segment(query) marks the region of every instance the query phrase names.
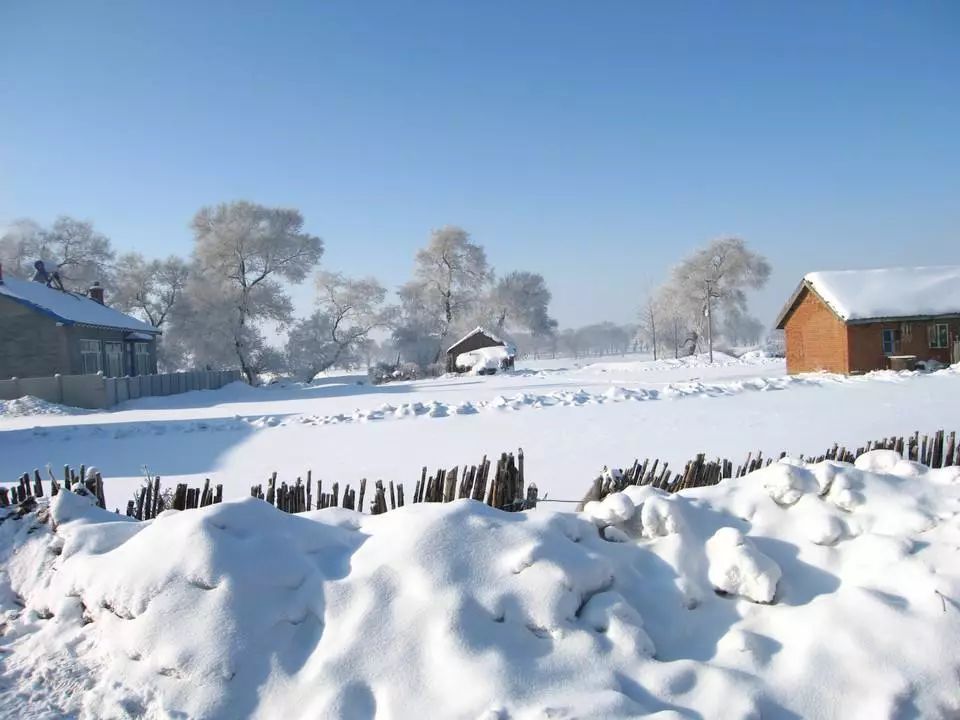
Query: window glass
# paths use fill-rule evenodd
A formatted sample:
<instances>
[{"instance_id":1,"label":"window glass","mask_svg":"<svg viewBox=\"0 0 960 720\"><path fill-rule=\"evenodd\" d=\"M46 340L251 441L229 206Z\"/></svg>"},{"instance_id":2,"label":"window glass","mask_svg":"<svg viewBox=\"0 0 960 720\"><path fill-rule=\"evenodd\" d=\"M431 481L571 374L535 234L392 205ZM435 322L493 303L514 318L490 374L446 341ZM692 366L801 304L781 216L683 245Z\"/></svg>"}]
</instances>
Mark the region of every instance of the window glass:
<instances>
[{"instance_id":1,"label":"window glass","mask_svg":"<svg viewBox=\"0 0 960 720\"><path fill-rule=\"evenodd\" d=\"M82 374L95 374L101 371L101 363L100 340L80 340L79 343L81 358Z\"/></svg>"},{"instance_id":2,"label":"window glass","mask_svg":"<svg viewBox=\"0 0 960 720\"><path fill-rule=\"evenodd\" d=\"M930 325L928 329L929 346L932 348L947 348L949 343L949 328L947 324L939 324Z\"/></svg>"},{"instance_id":3,"label":"window glass","mask_svg":"<svg viewBox=\"0 0 960 720\"><path fill-rule=\"evenodd\" d=\"M889 355L897 354L899 350L899 331L892 329L884 329L882 332L882 344L884 354Z\"/></svg>"},{"instance_id":4,"label":"window glass","mask_svg":"<svg viewBox=\"0 0 960 720\"><path fill-rule=\"evenodd\" d=\"M106 363L105 375L109 377L120 377L124 375L123 364L123 346L121 342L104 342L104 352Z\"/></svg>"}]
</instances>

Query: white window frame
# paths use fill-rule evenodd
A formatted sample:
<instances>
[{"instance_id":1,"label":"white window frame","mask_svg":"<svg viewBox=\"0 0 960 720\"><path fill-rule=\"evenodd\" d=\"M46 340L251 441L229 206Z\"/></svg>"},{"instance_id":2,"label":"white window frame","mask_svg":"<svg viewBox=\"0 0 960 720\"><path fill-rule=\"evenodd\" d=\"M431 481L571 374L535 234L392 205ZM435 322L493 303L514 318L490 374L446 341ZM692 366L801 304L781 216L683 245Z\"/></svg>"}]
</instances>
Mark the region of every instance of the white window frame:
<instances>
[{"instance_id":1,"label":"white window frame","mask_svg":"<svg viewBox=\"0 0 960 720\"><path fill-rule=\"evenodd\" d=\"M105 363L105 370L104 374L109 377L123 377L126 373L124 369L124 364L125 355L122 341L104 341L103 344ZM117 367L112 367L114 362Z\"/></svg>"},{"instance_id":2,"label":"white window frame","mask_svg":"<svg viewBox=\"0 0 960 720\"><path fill-rule=\"evenodd\" d=\"M934 323L928 326L928 344L931 349L948 349L950 344L949 323Z\"/></svg>"},{"instance_id":3,"label":"white window frame","mask_svg":"<svg viewBox=\"0 0 960 720\"><path fill-rule=\"evenodd\" d=\"M96 374L102 371L102 354L101 341L94 339L79 339L79 345L82 374ZM92 358L94 361L95 369L93 369L87 364Z\"/></svg>"},{"instance_id":4,"label":"white window frame","mask_svg":"<svg viewBox=\"0 0 960 720\"><path fill-rule=\"evenodd\" d=\"M152 374L152 370L150 358L150 343L146 342L134 342L134 367L137 375L147 375Z\"/></svg>"}]
</instances>

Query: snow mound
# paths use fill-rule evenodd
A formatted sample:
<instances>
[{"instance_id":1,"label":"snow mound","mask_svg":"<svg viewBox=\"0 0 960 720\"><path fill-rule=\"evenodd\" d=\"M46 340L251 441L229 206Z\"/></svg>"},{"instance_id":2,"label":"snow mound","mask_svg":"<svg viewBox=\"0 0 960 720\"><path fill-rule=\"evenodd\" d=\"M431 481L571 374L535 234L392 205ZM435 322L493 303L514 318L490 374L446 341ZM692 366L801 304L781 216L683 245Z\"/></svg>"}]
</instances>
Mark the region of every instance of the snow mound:
<instances>
[{"instance_id":1,"label":"snow mound","mask_svg":"<svg viewBox=\"0 0 960 720\"><path fill-rule=\"evenodd\" d=\"M8 400L0 400L0 416L15 417L38 415L74 415L87 414L94 411L53 403L30 395L27 395L16 399Z\"/></svg>"},{"instance_id":2,"label":"snow mound","mask_svg":"<svg viewBox=\"0 0 960 720\"><path fill-rule=\"evenodd\" d=\"M648 487L629 487L578 513L504 513L472 501L415 505L373 517L335 508L290 516L252 498L135 522L96 508L87 497L64 492L17 520L13 509L0 509L0 625L3 629L0 708L17 718L236 717L355 718L715 717L720 703L725 718L774 717L956 717L960 710L956 679L960 664L960 468L922 471L878 451L852 464L782 461L746 477L673 495Z\"/></svg>"},{"instance_id":3,"label":"snow mound","mask_svg":"<svg viewBox=\"0 0 960 720\"><path fill-rule=\"evenodd\" d=\"M709 565L709 578L715 589L723 592L742 596L754 602L769 603L773 601L778 583L782 573L778 565L772 560L754 547L751 541L735 528L725 527L719 530L707 541L706 548Z\"/></svg>"}]
</instances>

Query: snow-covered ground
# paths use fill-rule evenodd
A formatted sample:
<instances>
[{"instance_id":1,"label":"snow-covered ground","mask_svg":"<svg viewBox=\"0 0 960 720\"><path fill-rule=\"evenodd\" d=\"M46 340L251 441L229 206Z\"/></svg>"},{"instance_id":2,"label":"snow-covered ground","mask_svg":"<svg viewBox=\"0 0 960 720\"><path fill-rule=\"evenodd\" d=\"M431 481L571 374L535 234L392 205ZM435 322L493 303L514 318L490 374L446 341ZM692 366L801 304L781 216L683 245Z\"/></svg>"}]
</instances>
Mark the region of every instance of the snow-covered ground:
<instances>
[{"instance_id":1,"label":"snow-covered ground","mask_svg":"<svg viewBox=\"0 0 960 720\"><path fill-rule=\"evenodd\" d=\"M412 506L374 517L337 509L289 516L245 495L274 469L288 481L312 468L314 478L353 484L363 477L406 482L409 494L423 464L436 468L477 462L481 455L524 447L528 478L552 499L580 499L603 464L624 465L647 455L679 464L699 452L739 459L749 451L820 453L835 441L854 447L870 439L958 426L960 366L930 373L877 373L861 377L785 376L783 362L756 355L655 361L635 357L527 362L505 375L453 377L372 387L355 375L259 388L243 386L135 401L108 412L75 411L27 398L0 404L0 477L10 479L37 466L95 465L104 471L108 506L124 508L145 465L167 485L211 477L235 501L138 523L92 507L86 498L66 492L19 520L0 510L0 718L479 718L505 720L552 717L765 718L957 718L960 711L960 468L930 471L883 452L871 453L852 465L780 462L744 478L671 496L647 487L631 488L573 514L573 505L541 503L536 512L506 514L470 501Z\"/></svg>"},{"instance_id":2,"label":"snow-covered ground","mask_svg":"<svg viewBox=\"0 0 960 720\"><path fill-rule=\"evenodd\" d=\"M373 517L337 509L292 516L249 498L138 523L92 507L88 498L66 492L19 520L0 510L0 715L11 718L476 718L504 720L543 718L721 718L728 720L955 718L960 714L960 467L931 470L878 450L851 464L779 462L747 477L671 496L649 487L633 487L589 506L586 513L502 513L472 501L415 505Z\"/></svg>"},{"instance_id":3,"label":"snow-covered ground","mask_svg":"<svg viewBox=\"0 0 960 720\"><path fill-rule=\"evenodd\" d=\"M718 355L712 367L702 358L656 361L615 358L526 362L510 375L457 377L371 386L360 376L331 377L311 385L293 384L256 388L238 384L219 390L132 401L109 412L55 413L56 407L19 400L14 413L0 416L0 478L8 480L49 462L57 473L63 465L95 465L104 472L108 504L122 509L140 481L144 465L167 486L180 480L197 484L207 477L224 484L226 497L241 497L275 470L286 481L312 470L314 478L354 485L363 477L415 484L423 464L433 468L477 463L482 455L524 448L528 478L552 499L580 498L603 464L624 465L636 457L655 456L676 465L701 452L738 459L752 451L818 454L834 442L855 446L880 437L958 426L960 374L955 368L928 374L882 372L854 378L826 375L786 377L782 360L757 357L739 359Z\"/></svg>"}]
</instances>

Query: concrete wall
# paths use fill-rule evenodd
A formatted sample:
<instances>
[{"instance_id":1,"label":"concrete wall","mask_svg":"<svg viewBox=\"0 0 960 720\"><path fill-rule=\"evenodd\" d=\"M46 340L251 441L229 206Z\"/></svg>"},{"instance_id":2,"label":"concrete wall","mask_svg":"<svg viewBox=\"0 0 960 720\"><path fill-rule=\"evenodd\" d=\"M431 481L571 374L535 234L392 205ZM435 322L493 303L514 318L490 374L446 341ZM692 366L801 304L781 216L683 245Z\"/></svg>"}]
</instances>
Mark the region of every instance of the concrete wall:
<instances>
[{"instance_id":1,"label":"concrete wall","mask_svg":"<svg viewBox=\"0 0 960 720\"><path fill-rule=\"evenodd\" d=\"M838 373L849 373L848 340L846 325L817 295L804 288L785 324L787 370L790 374L823 370Z\"/></svg>"},{"instance_id":2,"label":"concrete wall","mask_svg":"<svg viewBox=\"0 0 960 720\"><path fill-rule=\"evenodd\" d=\"M241 371L194 371L184 373L160 374L117 378L106 378L101 375L58 375L53 377L0 380L0 399L15 399L28 394L47 401L75 407L98 409L107 408L127 400L141 397L171 395L199 389L217 389L232 382L244 380Z\"/></svg>"},{"instance_id":3,"label":"concrete wall","mask_svg":"<svg viewBox=\"0 0 960 720\"><path fill-rule=\"evenodd\" d=\"M74 372L67 350L66 328L58 325L55 319L31 309L4 296L0 296L0 378L41 376L51 376L58 373Z\"/></svg>"}]
</instances>

